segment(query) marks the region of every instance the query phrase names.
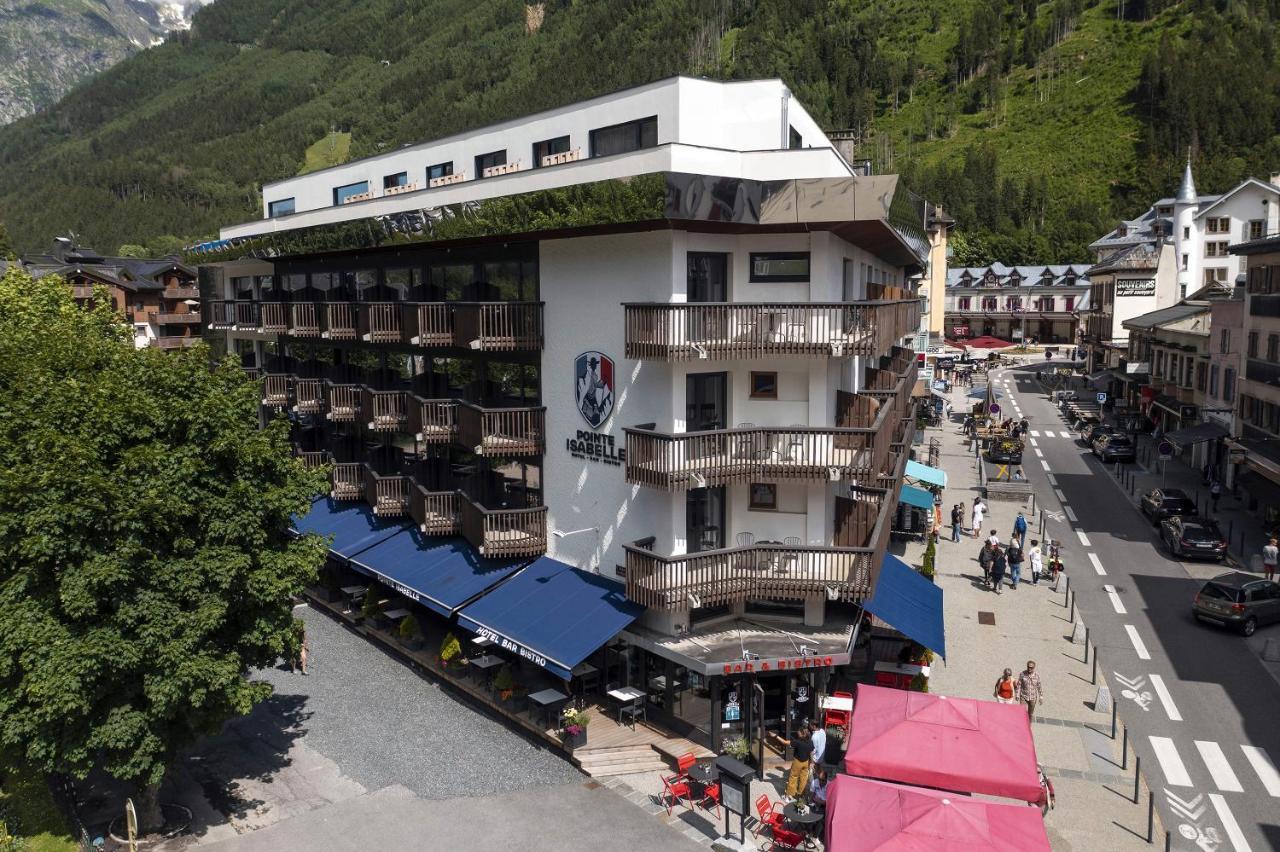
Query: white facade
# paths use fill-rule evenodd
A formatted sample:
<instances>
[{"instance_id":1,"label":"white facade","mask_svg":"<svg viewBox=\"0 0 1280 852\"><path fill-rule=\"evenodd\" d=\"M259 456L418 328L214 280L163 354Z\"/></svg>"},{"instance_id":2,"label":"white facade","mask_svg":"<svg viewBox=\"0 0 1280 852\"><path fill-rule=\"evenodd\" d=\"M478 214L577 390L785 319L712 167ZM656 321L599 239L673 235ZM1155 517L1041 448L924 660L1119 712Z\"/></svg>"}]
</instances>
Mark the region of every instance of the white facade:
<instances>
[{"instance_id":1,"label":"white facade","mask_svg":"<svg viewBox=\"0 0 1280 852\"><path fill-rule=\"evenodd\" d=\"M558 108L265 185L263 189L263 220L222 228L222 240L404 212L631 175L670 171L766 180L850 176L853 171L780 79L731 82L675 77ZM656 142L624 153L596 157L591 148L591 131L656 116ZM566 137L573 160L548 167L533 161L536 143ZM486 178L476 175L476 157L503 150L510 172ZM335 205L334 189L367 182L369 198ZM447 162L458 182L429 187L427 168ZM383 189L384 178L405 172L407 184L388 194ZM293 214L271 217L272 203L293 199ZM812 149L799 156L791 148Z\"/></svg>"}]
</instances>

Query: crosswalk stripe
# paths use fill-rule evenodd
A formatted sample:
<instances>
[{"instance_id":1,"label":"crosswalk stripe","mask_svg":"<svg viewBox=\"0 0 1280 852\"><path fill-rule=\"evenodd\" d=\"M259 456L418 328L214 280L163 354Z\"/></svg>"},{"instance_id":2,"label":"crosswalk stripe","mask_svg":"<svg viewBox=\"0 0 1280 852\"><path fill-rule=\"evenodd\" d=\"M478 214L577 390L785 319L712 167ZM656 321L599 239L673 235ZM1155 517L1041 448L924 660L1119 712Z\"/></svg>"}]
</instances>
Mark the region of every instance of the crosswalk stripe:
<instances>
[{"instance_id":1,"label":"crosswalk stripe","mask_svg":"<svg viewBox=\"0 0 1280 852\"><path fill-rule=\"evenodd\" d=\"M1069 520L1073 523L1079 522L1076 516L1074 512L1069 505L1063 504L1063 509Z\"/></svg>"},{"instance_id":2,"label":"crosswalk stripe","mask_svg":"<svg viewBox=\"0 0 1280 852\"><path fill-rule=\"evenodd\" d=\"M1149 678L1153 688L1160 700L1167 714L1171 721L1182 721L1182 717L1178 709L1174 703L1171 695L1161 676L1156 674L1151 674Z\"/></svg>"},{"instance_id":3,"label":"crosswalk stripe","mask_svg":"<svg viewBox=\"0 0 1280 852\"><path fill-rule=\"evenodd\" d=\"M1243 788L1227 760L1222 748L1216 742L1196 740L1195 745L1219 790L1235 792L1243 792Z\"/></svg>"},{"instance_id":4,"label":"crosswalk stripe","mask_svg":"<svg viewBox=\"0 0 1280 852\"><path fill-rule=\"evenodd\" d=\"M1118 614L1126 614L1127 611L1116 590L1113 585L1104 585L1103 588L1109 598L1114 610Z\"/></svg>"},{"instance_id":5,"label":"crosswalk stripe","mask_svg":"<svg viewBox=\"0 0 1280 852\"><path fill-rule=\"evenodd\" d=\"M1280 797L1280 773L1265 750L1259 747L1242 745L1241 749L1257 774L1270 796L1275 797Z\"/></svg>"},{"instance_id":6,"label":"crosswalk stripe","mask_svg":"<svg viewBox=\"0 0 1280 852\"><path fill-rule=\"evenodd\" d=\"M1124 628L1130 639L1139 658L1145 660L1150 660L1150 655L1142 639L1133 625L1124 625Z\"/></svg>"},{"instance_id":7,"label":"crosswalk stripe","mask_svg":"<svg viewBox=\"0 0 1280 852\"><path fill-rule=\"evenodd\" d=\"M1209 798L1223 825L1224 831L1231 842L1236 852L1251 852L1251 847L1245 838L1239 826L1224 797L1215 793L1209 793Z\"/></svg>"},{"instance_id":8,"label":"crosswalk stripe","mask_svg":"<svg viewBox=\"0 0 1280 852\"><path fill-rule=\"evenodd\" d=\"M1050 467L1045 459L1040 459L1040 463L1045 471L1050 471Z\"/></svg>"},{"instance_id":9,"label":"crosswalk stripe","mask_svg":"<svg viewBox=\"0 0 1280 852\"><path fill-rule=\"evenodd\" d=\"M1063 438L1069 439L1073 437L1072 433L1067 431L1063 431L1060 433Z\"/></svg>"},{"instance_id":10,"label":"crosswalk stripe","mask_svg":"<svg viewBox=\"0 0 1280 852\"><path fill-rule=\"evenodd\" d=\"M1149 740L1162 771L1168 784L1176 786L1192 787L1192 782L1173 742L1170 738L1164 737L1150 736Z\"/></svg>"},{"instance_id":11,"label":"crosswalk stripe","mask_svg":"<svg viewBox=\"0 0 1280 852\"><path fill-rule=\"evenodd\" d=\"M1041 458L1045 457L1041 449L1037 448L1036 447L1034 451L1037 457Z\"/></svg>"},{"instance_id":12,"label":"crosswalk stripe","mask_svg":"<svg viewBox=\"0 0 1280 852\"><path fill-rule=\"evenodd\" d=\"M1090 547L1091 545L1090 541L1084 531L1079 529L1075 531L1083 547Z\"/></svg>"},{"instance_id":13,"label":"crosswalk stripe","mask_svg":"<svg viewBox=\"0 0 1280 852\"><path fill-rule=\"evenodd\" d=\"M1036 430L1030 430L1029 433L1031 437L1039 437L1039 432Z\"/></svg>"},{"instance_id":14,"label":"crosswalk stripe","mask_svg":"<svg viewBox=\"0 0 1280 852\"><path fill-rule=\"evenodd\" d=\"M1107 573L1096 554L1092 552L1086 554L1098 575L1103 576Z\"/></svg>"}]
</instances>

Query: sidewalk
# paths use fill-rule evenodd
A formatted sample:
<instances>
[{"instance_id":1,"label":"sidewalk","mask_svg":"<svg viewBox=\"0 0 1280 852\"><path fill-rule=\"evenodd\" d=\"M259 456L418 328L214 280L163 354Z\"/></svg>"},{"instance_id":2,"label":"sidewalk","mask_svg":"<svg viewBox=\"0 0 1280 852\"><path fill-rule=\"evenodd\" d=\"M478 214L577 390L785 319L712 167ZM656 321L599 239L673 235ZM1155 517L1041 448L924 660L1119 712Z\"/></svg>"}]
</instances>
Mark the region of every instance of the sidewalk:
<instances>
[{"instance_id":1,"label":"sidewalk","mask_svg":"<svg viewBox=\"0 0 1280 852\"><path fill-rule=\"evenodd\" d=\"M1006 585L1000 596L985 588L977 558L981 540L965 535L958 544L950 542L949 512L952 504L963 501L967 510L978 493L978 462L959 428L965 394L982 389L979 381L973 389L957 388L952 393L955 421L927 431L923 439L937 438L942 446L940 464L950 483L943 493L944 531L938 546L936 583L944 590L948 660L934 662L929 687L934 693L990 700L996 680L1006 666L1018 674L1029 660L1036 660L1045 691L1045 702L1032 724L1038 756L1055 787L1058 805L1044 820L1054 849L1122 850L1147 848L1148 798L1143 784L1135 805L1133 759L1121 768L1121 739L1111 739L1111 713L1093 710L1098 686L1091 684L1093 660L1084 661L1083 625L1077 641L1073 641L1073 613L1063 592L1054 592L1046 582L1031 586L1029 566L1024 566L1024 580L1015 591ZM1029 502L989 500L983 535L998 531L1003 542L1009 540L1017 513L1023 510L1029 522L1028 547L1036 530ZM909 564L919 567L925 545L914 542L894 547ZM1099 685L1105 683L1101 670L1097 673Z\"/></svg>"}]
</instances>

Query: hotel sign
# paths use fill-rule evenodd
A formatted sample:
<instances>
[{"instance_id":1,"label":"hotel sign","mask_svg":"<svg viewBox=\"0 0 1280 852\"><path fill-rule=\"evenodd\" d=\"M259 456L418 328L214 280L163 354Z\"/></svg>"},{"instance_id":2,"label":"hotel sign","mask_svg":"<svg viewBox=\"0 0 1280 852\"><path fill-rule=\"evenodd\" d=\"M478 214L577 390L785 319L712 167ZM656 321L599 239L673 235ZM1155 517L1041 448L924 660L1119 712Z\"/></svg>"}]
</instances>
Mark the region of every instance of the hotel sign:
<instances>
[{"instance_id":1,"label":"hotel sign","mask_svg":"<svg viewBox=\"0 0 1280 852\"><path fill-rule=\"evenodd\" d=\"M547 658L487 628L477 626L476 631L477 635L489 640L499 647L509 652L531 661L541 667L546 668L548 664Z\"/></svg>"},{"instance_id":2,"label":"hotel sign","mask_svg":"<svg viewBox=\"0 0 1280 852\"><path fill-rule=\"evenodd\" d=\"M1156 292L1156 283L1154 279L1118 279L1115 283L1115 293L1116 297L1127 296L1154 296Z\"/></svg>"},{"instance_id":3,"label":"hotel sign","mask_svg":"<svg viewBox=\"0 0 1280 852\"><path fill-rule=\"evenodd\" d=\"M723 665L723 674L727 675L734 674L779 671L788 671L833 666L838 664L833 655L825 656L812 656L755 660L744 662L727 663Z\"/></svg>"},{"instance_id":4,"label":"hotel sign","mask_svg":"<svg viewBox=\"0 0 1280 852\"><path fill-rule=\"evenodd\" d=\"M588 351L576 356L574 363L574 398L576 407L590 429L576 431L576 436L566 439L566 450L572 457L617 466L625 463L626 449L617 447L613 436L595 432L613 412L615 396L615 372L613 359L600 351Z\"/></svg>"}]
</instances>

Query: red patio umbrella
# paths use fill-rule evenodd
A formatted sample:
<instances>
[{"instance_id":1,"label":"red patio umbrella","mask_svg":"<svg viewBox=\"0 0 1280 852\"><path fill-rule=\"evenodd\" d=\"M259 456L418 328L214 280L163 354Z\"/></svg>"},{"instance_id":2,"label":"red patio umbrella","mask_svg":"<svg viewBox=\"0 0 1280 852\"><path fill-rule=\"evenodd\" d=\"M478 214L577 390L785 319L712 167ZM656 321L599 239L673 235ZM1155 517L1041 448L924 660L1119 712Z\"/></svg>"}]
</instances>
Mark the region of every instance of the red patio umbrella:
<instances>
[{"instance_id":1,"label":"red patio umbrella","mask_svg":"<svg viewBox=\"0 0 1280 852\"><path fill-rule=\"evenodd\" d=\"M946 790L1001 796L1026 802L1037 802L1041 795L1035 745L1024 706L884 688L859 684L851 723L844 766L849 774Z\"/></svg>"},{"instance_id":2,"label":"red patio umbrella","mask_svg":"<svg viewBox=\"0 0 1280 852\"><path fill-rule=\"evenodd\" d=\"M992 336L982 336L965 341L966 345L971 348L980 349L1000 349L1010 347L1014 345L1012 342L1002 340Z\"/></svg>"},{"instance_id":3,"label":"red patio umbrella","mask_svg":"<svg viewBox=\"0 0 1280 852\"><path fill-rule=\"evenodd\" d=\"M944 792L838 775L828 786L825 847L828 852L980 852L1045 852L1051 848L1039 809L1029 806L997 803Z\"/></svg>"}]
</instances>

